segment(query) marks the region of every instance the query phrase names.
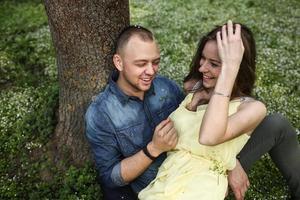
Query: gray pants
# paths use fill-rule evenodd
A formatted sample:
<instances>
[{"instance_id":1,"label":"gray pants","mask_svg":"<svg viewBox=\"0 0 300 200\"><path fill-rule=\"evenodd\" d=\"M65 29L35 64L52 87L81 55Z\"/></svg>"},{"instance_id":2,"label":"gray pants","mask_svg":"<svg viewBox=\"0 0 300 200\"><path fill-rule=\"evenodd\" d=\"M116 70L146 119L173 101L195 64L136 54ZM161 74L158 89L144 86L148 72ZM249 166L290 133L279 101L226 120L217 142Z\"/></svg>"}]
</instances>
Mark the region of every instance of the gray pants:
<instances>
[{"instance_id":1,"label":"gray pants","mask_svg":"<svg viewBox=\"0 0 300 200\"><path fill-rule=\"evenodd\" d=\"M278 114L274 114L266 117L263 121L255 130L252 134L251 137L240 153L239 156L239 160L245 171L248 172L253 164L263 155L268 152L273 161L280 171L285 179L286 179L290 189L292 198L293 199L300 200L300 147L298 139L295 131L287 119Z\"/></svg>"}]
</instances>

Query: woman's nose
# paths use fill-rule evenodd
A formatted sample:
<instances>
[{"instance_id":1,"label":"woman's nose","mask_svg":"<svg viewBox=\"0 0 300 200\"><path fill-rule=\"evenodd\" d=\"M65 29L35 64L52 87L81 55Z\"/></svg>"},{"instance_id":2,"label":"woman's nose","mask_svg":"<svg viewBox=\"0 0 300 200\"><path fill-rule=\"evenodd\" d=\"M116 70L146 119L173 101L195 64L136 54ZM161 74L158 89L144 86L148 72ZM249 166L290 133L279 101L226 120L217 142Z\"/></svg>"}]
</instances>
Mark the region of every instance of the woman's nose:
<instances>
[{"instance_id":1,"label":"woman's nose","mask_svg":"<svg viewBox=\"0 0 300 200\"><path fill-rule=\"evenodd\" d=\"M207 71L208 62L205 60L204 61L200 61L200 63L199 72L203 72Z\"/></svg>"}]
</instances>

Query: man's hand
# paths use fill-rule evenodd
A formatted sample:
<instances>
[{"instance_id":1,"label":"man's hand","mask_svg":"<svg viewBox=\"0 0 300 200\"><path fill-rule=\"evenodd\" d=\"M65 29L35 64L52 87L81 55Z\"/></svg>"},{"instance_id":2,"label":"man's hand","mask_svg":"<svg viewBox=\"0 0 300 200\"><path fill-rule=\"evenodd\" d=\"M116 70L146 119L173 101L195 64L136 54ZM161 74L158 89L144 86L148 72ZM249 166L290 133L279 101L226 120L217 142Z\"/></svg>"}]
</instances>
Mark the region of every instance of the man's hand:
<instances>
[{"instance_id":1,"label":"man's hand","mask_svg":"<svg viewBox=\"0 0 300 200\"><path fill-rule=\"evenodd\" d=\"M228 172L228 181L231 188L235 196L236 200L243 200L245 196L245 194L247 190L250 185L247 174L246 174L239 161L237 159L236 167L232 170Z\"/></svg>"},{"instance_id":2,"label":"man's hand","mask_svg":"<svg viewBox=\"0 0 300 200\"><path fill-rule=\"evenodd\" d=\"M172 121L168 118L160 123L155 129L155 131L152 140L148 145L149 150L150 154L156 157L157 156L163 152L169 151L175 147L178 141L178 138L176 129L175 129Z\"/></svg>"}]
</instances>

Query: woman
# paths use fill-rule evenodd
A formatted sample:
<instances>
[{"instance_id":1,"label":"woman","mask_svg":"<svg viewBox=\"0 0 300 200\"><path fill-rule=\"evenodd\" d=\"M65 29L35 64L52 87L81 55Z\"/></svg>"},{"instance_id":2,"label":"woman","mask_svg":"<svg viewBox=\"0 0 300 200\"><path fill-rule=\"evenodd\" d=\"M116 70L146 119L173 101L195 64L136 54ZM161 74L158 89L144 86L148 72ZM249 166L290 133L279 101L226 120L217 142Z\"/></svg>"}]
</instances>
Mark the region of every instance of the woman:
<instances>
[{"instance_id":1,"label":"woman","mask_svg":"<svg viewBox=\"0 0 300 200\"><path fill-rule=\"evenodd\" d=\"M267 113L264 104L251 98L251 94L255 78L255 44L251 31L245 26L228 21L227 25L215 28L200 41L198 49L192 63L191 70L185 80L185 88L190 92L177 110L172 113L170 117L173 121L179 135L178 143L174 151L169 152L167 158L160 168L156 178L139 194L139 199L171 199L224 199L228 185L226 171L235 168L236 156L247 141L252 131L262 120Z\"/></svg>"}]
</instances>

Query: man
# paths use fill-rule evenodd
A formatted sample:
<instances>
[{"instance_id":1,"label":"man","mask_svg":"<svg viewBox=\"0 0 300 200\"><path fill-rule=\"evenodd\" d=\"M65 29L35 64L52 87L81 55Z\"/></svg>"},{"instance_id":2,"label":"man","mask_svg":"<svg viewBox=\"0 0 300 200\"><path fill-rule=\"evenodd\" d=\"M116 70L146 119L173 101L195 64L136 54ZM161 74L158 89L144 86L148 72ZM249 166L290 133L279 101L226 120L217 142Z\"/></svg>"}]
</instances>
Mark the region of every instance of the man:
<instances>
[{"instance_id":1,"label":"man","mask_svg":"<svg viewBox=\"0 0 300 200\"><path fill-rule=\"evenodd\" d=\"M135 199L137 193L153 180L159 167L165 158L165 153L175 147L177 143L177 133L168 117L171 112L175 110L183 99L184 95L178 86L172 81L157 74L160 58L159 50L152 33L148 30L139 26L130 26L122 32L117 40L116 51L113 57L113 62L117 70L112 75L104 91L99 94L89 107L86 114L86 134L92 148L100 178L100 182L105 199ZM260 126L260 131L254 131L251 138L241 153L240 159L242 166L237 161L237 166L229 175L229 181L237 199L242 199L249 185L248 179L243 169L248 170L254 161L271 149L276 149L277 163L275 162L288 180L294 194L299 194L299 175L293 178L295 174L288 166L281 164L290 160L284 160L282 155L278 152L290 145L285 140L296 137L292 129L289 135L279 138L286 133L288 123L276 116L265 119ZM279 132L276 125L274 131L264 134L263 130L270 127L275 119L281 123ZM259 142L263 136L271 138L264 142ZM291 154L290 162L296 156L292 149ZM300 166L299 162L292 166Z\"/></svg>"},{"instance_id":2,"label":"man","mask_svg":"<svg viewBox=\"0 0 300 200\"><path fill-rule=\"evenodd\" d=\"M102 188L110 188L123 186L130 182L133 190L136 193L142 189L155 177L158 168L166 156L160 153L173 149L177 142L177 137L176 132L171 121L167 119L169 115L179 104L183 100L184 96L179 87L173 82L163 77L156 76L160 59L158 47L151 32L141 27L129 27L120 36L117 43L116 53L113 58L113 62L119 73L113 73L108 85L103 92L91 105L88 110L86 115L87 131L87 137L91 144L94 153L97 166L100 173L100 180ZM108 192L104 189L104 196ZM107 196L115 194L111 192Z\"/></svg>"}]
</instances>

